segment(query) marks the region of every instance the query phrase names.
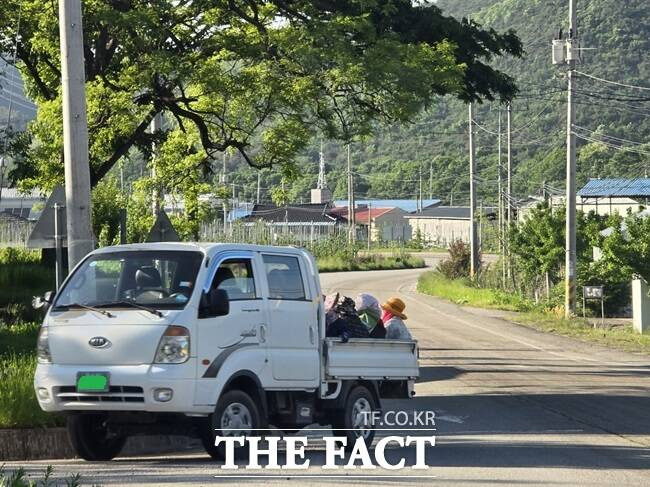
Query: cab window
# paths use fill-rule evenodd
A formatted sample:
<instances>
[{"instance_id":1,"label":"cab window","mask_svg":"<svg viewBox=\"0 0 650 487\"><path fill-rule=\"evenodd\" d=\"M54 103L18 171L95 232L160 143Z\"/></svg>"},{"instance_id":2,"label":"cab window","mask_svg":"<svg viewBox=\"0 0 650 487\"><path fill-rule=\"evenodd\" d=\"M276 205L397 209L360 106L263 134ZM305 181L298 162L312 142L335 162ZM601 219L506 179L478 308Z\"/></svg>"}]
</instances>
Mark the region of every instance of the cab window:
<instances>
[{"instance_id":1,"label":"cab window","mask_svg":"<svg viewBox=\"0 0 650 487\"><path fill-rule=\"evenodd\" d=\"M213 289L217 288L224 290L228 293L229 300L233 301L238 300L247 300L256 299L256 291L251 259L228 259L221 263L215 274L212 284Z\"/></svg>"},{"instance_id":2,"label":"cab window","mask_svg":"<svg viewBox=\"0 0 650 487\"><path fill-rule=\"evenodd\" d=\"M269 288L269 299L288 300L306 300L306 295L298 258L293 256L267 255L263 255L263 260Z\"/></svg>"}]
</instances>

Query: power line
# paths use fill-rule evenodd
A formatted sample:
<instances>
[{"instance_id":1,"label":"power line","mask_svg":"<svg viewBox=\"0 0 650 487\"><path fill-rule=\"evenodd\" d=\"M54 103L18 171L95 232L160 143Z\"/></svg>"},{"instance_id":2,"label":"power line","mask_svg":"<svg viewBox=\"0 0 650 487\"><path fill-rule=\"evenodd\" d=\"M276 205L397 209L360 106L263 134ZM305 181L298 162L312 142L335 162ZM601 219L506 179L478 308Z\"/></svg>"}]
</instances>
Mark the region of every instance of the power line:
<instances>
[{"instance_id":1,"label":"power line","mask_svg":"<svg viewBox=\"0 0 650 487\"><path fill-rule=\"evenodd\" d=\"M650 151L645 151L637 149L624 146L617 145L610 142L595 138L591 137L575 132L574 131L574 135L584 140L592 142L601 143L610 148L623 151L636 153L646 155L650 155Z\"/></svg>"},{"instance_id":2,"label":"power line","mask_svg":"<svg viewBox=\"0 0 650 487\"><path fill-rule=\"evenodd\" d=\"M608 135L602 134L598 132L591 129L579 126L580 125L573 124L572 126L577 129L589 132L597 136L613 140L620 142L633 144L636 145L645 145L648 143L639 142Z\"/></svg>"},{"instance_id":3,"label":"power line","mask_svg":"<svg viewBox=\"0 0 650 487\"><path fill-rule=\"evenodd\" d=\"M650 87L644 87L636 85L632 85L605 79L592 75L578 71L573 71L577 74L589 78L596 80L603 83L620 86L632 89L636 89L646 91L650 91Z\"/></svg>"}]
</instances>

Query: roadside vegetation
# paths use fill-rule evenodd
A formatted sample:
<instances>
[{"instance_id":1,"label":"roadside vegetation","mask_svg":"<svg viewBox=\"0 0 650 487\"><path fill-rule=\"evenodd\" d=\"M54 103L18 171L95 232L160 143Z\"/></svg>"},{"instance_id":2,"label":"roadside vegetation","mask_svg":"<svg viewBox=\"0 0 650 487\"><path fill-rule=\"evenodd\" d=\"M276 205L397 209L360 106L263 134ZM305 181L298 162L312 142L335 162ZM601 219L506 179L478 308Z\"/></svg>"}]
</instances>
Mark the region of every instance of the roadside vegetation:
<instances>
[{"instance_id":1,"label":"roadside vegetation","mask_svg":"<svg viewBox=\"0 0 650 487\"><path fill-rule=\"evenodd\" d=\"M374 253L368 254L362 243L353 244L348 241L344 234L317 242L306 247L316 256L319 272L356 271L402 269L426 267L423 258L413 256L402 247L392 247L391 250L380 255Z\"/></svg>"},{"instance_id":2,"label":"roadside vegetation","mask_svg":"<svg viewBox=\"0 0 650 487\"><path fill-rule=\"evenodd\" d=\"M498 309L510 311L529 311L535 308L534 303L518 295L508 293L498 289L476 287L469 278L449 279L438 271L429 271L420 276L417 289L423 293L443 298L458 304L484 308Z\"/></svg>"},{"instance_id":3,"label":"roadside vegetation","mask_svg":"<svg viewBox=\"0 0 650 487\"><path fill-rule=\"evenodd\" d=\"M22 467L12 471L6 471L4 465L0 465L0 487L56 487L60 486L71 487L77 487L81 485L81 474L70 474L64 478L58 478L54 477L54 466L48 465L42 475L28 474Z\"/></svg>"},{"instance_id":4,"label":"roadside vegetation","mask_svg":"<svg viewBox=\"0 0 650 487\"><path fill-rule=\"evenodd\" d=\"M0 326L0 428L18 428L52 426L62 424L62 418L56 415L45 414L38 405L33 387L33 376L36 364L35 346L42 313L33 309L31 305L32 297L54 288L54 274L50 266L41 262L41 252L15 248L5 248L0 250ZM8 485L24 485L18 483Z\"/></svg>"},{"instance_id":5,"label":"roadside vegetation","mask_svg":"<svg viewBox=\"0 0 650 487\"><path fill-rule=\"evenodd\" d=\"M0 327L0 428L21 428L55 426L63 424L62 418L55 414L47 414L40 409L34 392L33 379L36 363L35 347L37 334L40 327L39 322Z\"/></svg>"},{"instance_id":6,"label":"roadside vegetation","mask_svg":"<svg viewBox=\"0 0 650 487\"><path fill-rule=\"evenodd\" d=\"M423 259L419 257L415 257L408 254L402 255L387 256L377 255L368 255L364 256L360 255L356 256L351 259L347 259L341 256L328 256L317 259L318 267L320 272L357 271L382 270L395 269L408 269L425 267L425 263Z\"/></svg>"},{"instance_id":7,"label":"roadside vegetation","mask_svg":"<svg viewBox=\"0 0 650 487\"><path fill-rule=\"evenodd\" d=\"M509 232L511 253L510 274L504 281L503 260L484 266L476 279L469 278L470 251L469 246L459 241L450 246L448 259L441 262L435 271L423 273L418 280L418 291L446 299L456 304L515 312L505 319L540 330L630 351L650 353L650 335L641 335L635 332L630 325L594 325L598 311L590 307L585 308L586 319L580 317L564 318L562 275L563 243L561 235L563 224L560 210L552 215L549 208L542 206L533 212L526 222ZM586 284L603 284L605 291L605 311L608 316L619 316L630 301L629 282L635 273L643 276L646 272L642 262L634 264L634 255L642 256L643 248L636 249L638 242L632 243L624 238L619 226L624 221L626 230L639 238L647 234L644 220L631 215L624 219L617 216L605 219L592 215L582 215L579 252L583 255L578 276L579 289ZM602 257L594 262L586 250L590 243L602 249ZM604 228L612 228L607 238L599 233ZM578 316L582 315L581 300L579 300Z\"/></svg>"},{"instance_id":8,"label":"roadside vegetation","mask_svg":"<svg viewBox=\"0 0 650 487\"><path fill-rule=\"evenodd\" d=\"M27 249L7 247L0 249L0 296L0 326L39 320L42 316L41 312L33 309L31 305L32 297L36 295L42 295L45 291L53 289L55 280L53 266L49 266L41 262L41 252Z\"/></svg>"}]
</instances>

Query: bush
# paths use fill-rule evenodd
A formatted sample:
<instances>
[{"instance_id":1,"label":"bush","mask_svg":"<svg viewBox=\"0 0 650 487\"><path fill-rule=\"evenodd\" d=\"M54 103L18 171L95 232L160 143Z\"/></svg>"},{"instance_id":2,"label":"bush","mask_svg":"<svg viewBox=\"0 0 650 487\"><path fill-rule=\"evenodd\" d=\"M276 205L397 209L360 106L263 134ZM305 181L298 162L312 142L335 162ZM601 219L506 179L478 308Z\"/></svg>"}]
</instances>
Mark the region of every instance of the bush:
<instances>
[{"instance_id":1,"label":"bush","mask_svg":"<svg viewBox=\"0 0 650 487\"><path fill-rule=\"evenodd\" d=\"M15 248L5 248L0 250L0 294L0 325L4 324L8 325L28 321L36 321L42 319L42 311L34 310L31 306L32 297L43 293L54 288L55 274L53 269L42 264L40 252L31 250Z\"/></svg>"},{"instance_id":2,"label":"bush","mask_svg":"<svg viewBox=\"0 0 650 487\"><path fill-rule=\"evenodd\" d=\"M469 277L470 272L471 254L470 247L461 240L457 240L451 244L448 250L450 255L449 259L444 260L438 264L437 269L442 275L449 279L456 279L465 277ZM480 264L480 256L479 258L479 266Z\"/></svg>"}]
</instances>

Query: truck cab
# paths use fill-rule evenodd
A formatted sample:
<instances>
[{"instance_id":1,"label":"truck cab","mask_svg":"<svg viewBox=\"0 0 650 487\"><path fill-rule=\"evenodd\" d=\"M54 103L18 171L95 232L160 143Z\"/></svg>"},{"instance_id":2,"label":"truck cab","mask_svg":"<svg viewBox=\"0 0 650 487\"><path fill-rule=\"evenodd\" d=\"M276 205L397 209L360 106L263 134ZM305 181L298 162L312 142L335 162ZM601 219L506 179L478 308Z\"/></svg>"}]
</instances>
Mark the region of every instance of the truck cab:
<instances>
[{"instance_id":1,"label":"truck cab","mask_svg":"<svg viewBox=\"0 0 650 487\"><path fill-rule=\"evenodd\" d=\"M326 338L323 301L315 258L308 251L299 248L232 244L147 243L106 247L92 252L72 271L55 296L48 299L49 306L38 339L38 363L33 384L42 410L65 413L71 442L79 455L86 460L108 460L118 455L128 436L139 434L181 434L199 437L209 455L220 459L224 453L215 444L215 436L265 434L271 427L290 432L312 424L330 425L352 441L360 436L371 443L375 429L368 423L372 411L379 410L381 397L411 397L418 370L416 342L364 339L354 339L342 344L340 339Z\"/></svg>"}]
</instances>

